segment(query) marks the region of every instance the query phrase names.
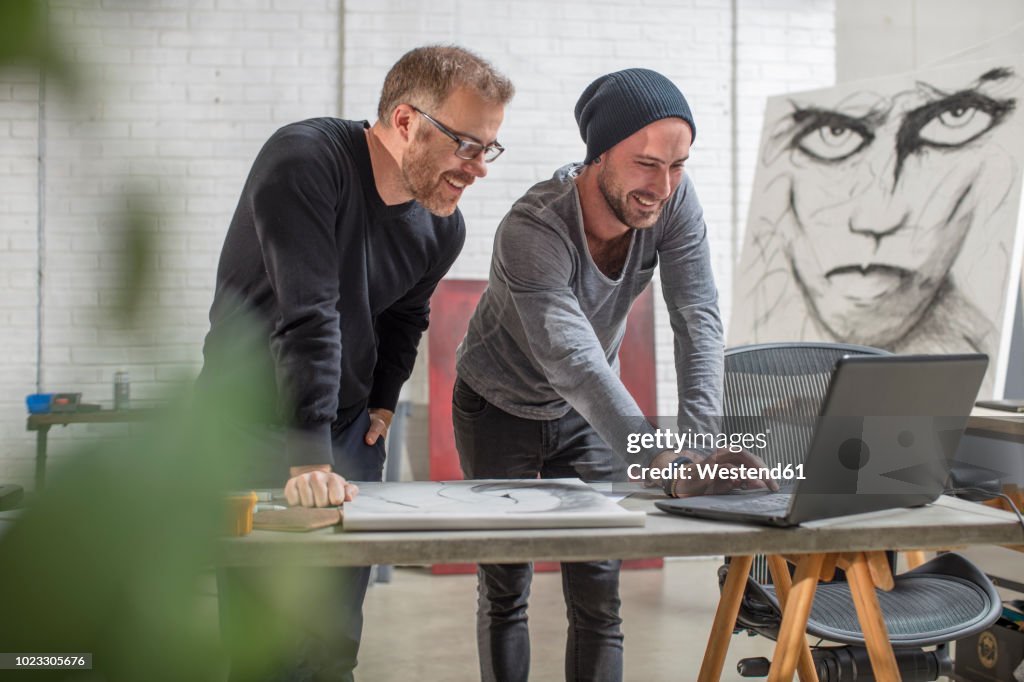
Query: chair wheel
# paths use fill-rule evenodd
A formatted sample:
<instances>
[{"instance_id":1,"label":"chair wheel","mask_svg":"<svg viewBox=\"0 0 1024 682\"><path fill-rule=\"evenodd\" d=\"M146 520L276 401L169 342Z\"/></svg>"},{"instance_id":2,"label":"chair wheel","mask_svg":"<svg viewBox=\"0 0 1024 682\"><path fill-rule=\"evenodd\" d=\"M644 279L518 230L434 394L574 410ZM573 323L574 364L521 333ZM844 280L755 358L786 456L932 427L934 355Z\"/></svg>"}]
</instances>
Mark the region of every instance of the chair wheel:
<instances>
[{"instance_id":1,"label":"chair wheel","mask_svg":"<svg viewBox=\"0 0 1024 682\"><path fill-rule=\"evenodd\" d=\"M740 660L737 665L737 671L741 677L749 678L758 677L767 677L772 662L768 659L761 656L756 658L748 658Z\"/></svg>"}]
</instances>

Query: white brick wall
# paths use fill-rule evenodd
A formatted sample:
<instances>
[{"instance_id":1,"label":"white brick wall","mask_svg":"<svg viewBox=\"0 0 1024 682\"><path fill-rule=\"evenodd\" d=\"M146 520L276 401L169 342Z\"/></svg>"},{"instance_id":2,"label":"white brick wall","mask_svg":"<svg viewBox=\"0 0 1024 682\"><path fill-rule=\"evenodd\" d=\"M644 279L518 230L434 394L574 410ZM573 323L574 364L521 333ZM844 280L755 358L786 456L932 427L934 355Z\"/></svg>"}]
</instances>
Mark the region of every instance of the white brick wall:
<instances>
[{"instance_id":1,"label":"white brick wall","mask_svg":"<svg viewBox=\"0 0 1024 682\"><path fill-rule=\"evenodd\" d=\"M416 44L455 42L480 52L513 78L518 90L499 137L509 150L462 203L471 235L453 277L486 277L494 229L513 200L559 165L584 154L571 113L579 92L598 74L633 65L659 69L678 83L693 105L700 135L689 166L705 206L724 309L728 313L734 186L737 182L740 220L745 216L764 98L768 94L829 84L833 81L834 0L739 0L738 102L740 174L731 174L730 3L711 0L593 0L586 2L467 0L345 0L315 0L49 0L50 14L64 46L88 76L84 99L71 105L51 87L46 94L45 149L46 275L43 380L45 390L83 391L85 401L110 403L112 374L121 367L131 372L133 399L157 399L162 385L197 370L220 243L251 160L266 137L280 125L309 116L337 114L352 118L373 118L384 73L399 55ZM0 244L0 317L4 352L0 361L0 480L31 481L32 438L24 432L22 396L34 390L36 335L36 169L38 85L30 73L0 72ZM114 328L103 309L118 297L113 233L127 187L144 192L159 215L156 224L160 248L143 292L152 312L144 331ZM670 414L675 408L670 334L663 314L658 317L659 411ZM79 426L53 432L51 452L59 458L70 437L87 437L91 429Z\"/></svg>"},{"instance_id":2,"label":"white brick wall","mask_svg":"<svg viewBox=\"0 0 1024 682\"><path fill-rule=\"evenodd\" d=\"M260 146L273 130L292 120L337 112L340 19L338 0L50 0L50 15L61 42L86 77L82 100L70 103L53 87L46 92L46 268L43 386L46 391L82 391L85 402L111 403L113 373L122 367L131 373L133 399L141 403L158 398L167 383L193 376L198 366L219 249L248 168ZM4 353L0 357L0 479L30 483L34 439L24 431L24 395L35 390L35 333L36 149L37 85L33 79L4 71L0 75L0 168L3 178L0 206L5 252L0 255L0 318L3 322ZM116 228L128 188L149 196L136 207L160 212L156 223L159 252L148 273L143 297L150 312L140 330L119 328L104 312L119 297ZM104 430L80 425L52 431L50 454L58 459L69 449L67 441Z\"/></svg>"},{"instance_id":3,"label":"white brick wall","mask_svg":"<svg viewBox=\"0 0 1024 682\"><path fill-rule=\"evenodd\" d=\"M36 309L38 175L36 171L39 79L34 72L25 70L6 71L0 82L0 217L0 357L0 481L22 479L31 475L33 468L31 453L12 446L25 440L24 421L25 410L24 395L34 392L37 338Z\"/></svg>"}]
</instances>

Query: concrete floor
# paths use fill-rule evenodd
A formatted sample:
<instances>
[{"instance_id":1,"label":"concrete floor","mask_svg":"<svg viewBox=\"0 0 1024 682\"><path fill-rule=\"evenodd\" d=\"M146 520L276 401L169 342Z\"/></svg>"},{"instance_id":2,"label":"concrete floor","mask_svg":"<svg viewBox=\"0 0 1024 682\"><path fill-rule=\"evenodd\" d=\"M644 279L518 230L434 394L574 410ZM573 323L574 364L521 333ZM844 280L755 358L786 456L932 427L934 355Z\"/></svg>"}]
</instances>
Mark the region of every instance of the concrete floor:
<instances>
[{"instance_id":1,"label":"concrete floor","mask_svg":"<svg viewBox=\"0 0 1024 682\"><path fill-rule=\"evenodd\" d=\"M397 568L390 583L371 586L364 605L365 627L356 679L364 681L397 680L444 680L448 682L474 682L479 679L475 637L476 575L432 575L427 568ZM721 558L668 559L663 570L624 570L621 580L625 642L625 680L689 682L696 679L719 596L716 574ZM531 679L545 682L562 680L566 625L559 572L535 574L530 605ZM1018 552L998 547L975 547L959 550L989 573L1024 583L1024 569ZM721 680L742 680L735 671L736 661L747 656L771 656L774 643L758 636L734 635ZM1000 589L1003 599L1021 598L1021 594Z\"/></svg>"},{"instance_id":2,"label":"concrete floor","mask_svg":"<svg viewBox=\"0 0 1024 682\"><path fill-rule=\"evenodd\" d=\"M476 575L432 575L427 568L397 568L390 583L371 586L364 608L365 624L357 678L364 681L422 679L467 682L479 680L475 637ZM668 560L664 570L624 570L621 580L625 642L625 679L650 681L695 681L719 596L716 574L721 559ZM562 680L566 625L559 572L536 574L530 604L531 680ZM735 661L744 656L771 656L772 641L736 635L731 646L722 680L741 679L735 672Z\"/></svg>"},{"instance_id":3,"label":"concrete floor","mask_svg":"<svg viewBox=\"0 0 1024 682\"><path fill-rule=\"evenodd\" d=\"M476 575L432 575L428 568L395 568L391 582L371 586L364 604L365 626L356 678L362 682L401 680L442 680L446 682L474 682L479 679L475 638ZM621 580L625 642L625 680L691 682L696 679L719 596L716 574L721 558L667 559L664 570L624 570ZM565 621L559 572L536 574L530 603L532 656L531 679L543 682L563 680ZM1018 552L998 547L975 547L962 552L986 572L1024 583L1024 569ZM734 670L738 659L751 656L771 657L774 643L759 637L734 634L721 680L726 681L742 680ZM203 622L209 624L215 637L217 618L215 583L212 572L203 585L204 601ZM1022 594L1000 589L1003 599L1020 598Z\"/></svg>"}]
</instances>

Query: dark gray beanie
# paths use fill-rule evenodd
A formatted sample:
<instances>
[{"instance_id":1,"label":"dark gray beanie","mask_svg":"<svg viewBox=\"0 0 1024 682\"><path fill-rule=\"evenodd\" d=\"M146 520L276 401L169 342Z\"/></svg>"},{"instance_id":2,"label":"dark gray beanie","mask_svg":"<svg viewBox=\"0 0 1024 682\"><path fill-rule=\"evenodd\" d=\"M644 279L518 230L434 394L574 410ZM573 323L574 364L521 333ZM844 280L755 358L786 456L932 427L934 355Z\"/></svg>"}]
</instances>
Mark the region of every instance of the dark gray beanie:
<instances>
[{"instance_id":1,"label":"dark gray beanie","mask_svg":"<svg viewBox=\"0 0 1024 682\"><path fill-rule=\"evenodd\" d=\"M691 111L685 98L676 86L664 76L650 69L632 68L599 77L584 90L575 107L575 116L581 136L587 147L586 164L632 134L651 123L664 118L677 117L688 123L694 141L697 134Z\"/></svg>"}]
</instances>

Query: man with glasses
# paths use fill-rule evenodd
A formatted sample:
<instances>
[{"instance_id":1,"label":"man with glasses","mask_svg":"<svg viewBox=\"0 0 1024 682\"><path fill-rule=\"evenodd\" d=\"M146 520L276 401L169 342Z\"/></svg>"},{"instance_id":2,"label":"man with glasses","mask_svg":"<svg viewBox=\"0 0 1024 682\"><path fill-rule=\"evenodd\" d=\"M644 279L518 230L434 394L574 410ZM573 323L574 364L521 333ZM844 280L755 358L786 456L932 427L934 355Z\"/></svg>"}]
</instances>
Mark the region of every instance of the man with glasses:
<instances>
[{"instance_id":1,"label":"man with glasses","mask_svg":"<svg viewBox=\"0 0 1024 682\"><path fill-rule=\"evenodd\" d=\"M600 77L583 91L574 111L586 149L585 162L563 167L516 202L497 229L489 282L458 351L453 403L456 442L466 478L579 478L589 481L625 480L628 436L654 432L618 376L618 356L628 311L660 262L662 286L674 334L679 400L679 427L714 431L721 408L723 365L722 331L702 209L691 182L683 173L696 130L688 103L674 84L658 73L644 69L629 69ZM618 595L619 561L562 563L562 582L570 628L564 664L567 680L622 680L622 637ZM478 647L484 680L527 680L531 661L526 610L533 568L528 563L479 566ZM703 454L650 450L639 453L635 460L646 466L675 472ZM700 494L712 486L710 480L667 480L666 493L676 495ZM752 454L715 451L706 456L723 467L761 464Z\"/></svg>"},{"instance_id":2,"label":"man with glasses","mask_svg":"<svg viewBox=\"0 0 1024 682\"><path fill-rule=\"evenodd\" d=\"M463 159L472 160L478 157L482 151L485 162L489 163L495 160L505 151L503 146L496 141L486 146L477 141L465 139L461 137L429 115L416 107L411 107L426 119L447 137L457 144L455 155Z\"/></svg>"},{"instance_id":3,"label":"man with glasses","mask_svg":"<svg viewBox=\"0 0 1024 682\"><path fill-rule=\"evenodd\" d=\"M226 237L219 264L201 386L247 347L263 359L264 383L276 397L279 409L260 426L244 425L241 430L256 434L267 446L254 449L251 475L242 483L247 486L284 487L289 504L311 507L336 506L358 494L354 481L380 481L385 457L384 440L401 388L411 372L422 332L427 328L430 296L461 250L465 237L464 221L456 206L466 188L487 173L487 164L504 151L495 139L514 86L487 62L462 48L434 46L412 49L395 64L385 79L375 123L318 117L283 127L268 140L253 165ZM275 679L352 679L362 624L361 607L370 569L353 569L310 569L303 582L323 581L330 585L330 594L318 593L302 620L303 636ZM224 570L220 584L222 613L230 626L232 616L260 609L259 571ZM238 335L236 322L244 316L258 320L258 333ZM234 678L258 675L236 657L231 670ZM229 649L244 645L225 632Z\"/></svg>"}]
</instances>

